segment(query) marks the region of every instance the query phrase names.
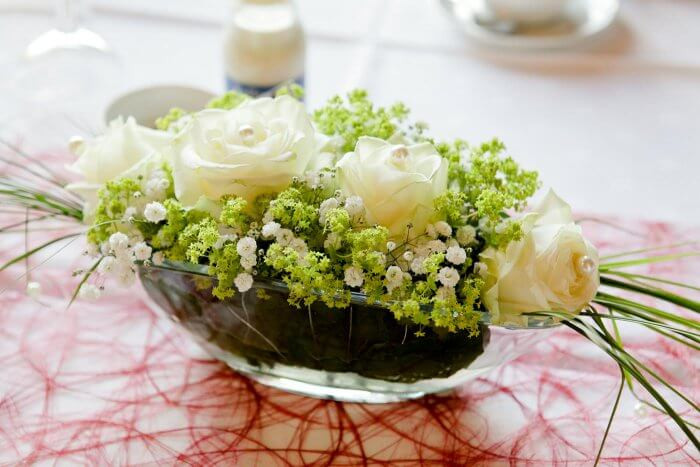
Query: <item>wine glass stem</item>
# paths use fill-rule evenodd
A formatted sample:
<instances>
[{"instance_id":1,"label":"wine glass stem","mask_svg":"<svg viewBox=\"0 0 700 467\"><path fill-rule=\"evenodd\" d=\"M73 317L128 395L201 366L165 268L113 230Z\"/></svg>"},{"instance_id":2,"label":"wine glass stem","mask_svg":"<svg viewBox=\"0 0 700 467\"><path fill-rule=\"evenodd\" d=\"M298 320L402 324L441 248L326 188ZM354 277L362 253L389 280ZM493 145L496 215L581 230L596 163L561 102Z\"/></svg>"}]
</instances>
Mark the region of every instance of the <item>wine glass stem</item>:
<instances>
[{"instance_id":1,"label":"wine glass stem","mask_svg":"<svg viewBox=\"0 0 700 467\"><path fill-rule=\"evenodd\" d=\"M55 0L56 24L58 29L64 32L71 32L76 30L79 28L84 6L84 0Z\"/></svg>"}]
</instances>

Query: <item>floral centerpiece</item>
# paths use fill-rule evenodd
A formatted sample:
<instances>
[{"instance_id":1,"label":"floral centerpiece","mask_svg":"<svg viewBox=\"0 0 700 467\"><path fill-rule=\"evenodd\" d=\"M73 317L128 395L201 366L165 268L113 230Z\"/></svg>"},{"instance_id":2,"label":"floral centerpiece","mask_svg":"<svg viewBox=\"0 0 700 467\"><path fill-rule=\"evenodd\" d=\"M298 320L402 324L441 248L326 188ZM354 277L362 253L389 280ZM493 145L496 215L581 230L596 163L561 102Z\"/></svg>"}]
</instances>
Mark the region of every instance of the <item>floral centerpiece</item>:
<instances>
[{"instance_id":1,"label":"floral centerpiece","mask_svg":"<svg viewBox=\"0 0 700 467\"><path fill-rule=\"evenodd\" d=\"M87 223L88 252L95 262L83 274L76 296L98 297L108 276L127 286L139 279L153 301L168 315L188 328L212 354L264 383L314 396L373 402L398 400L449 389L525 351L552 327L567 325L601 347L620 365L623 381L638 381L657 402L650 405L672 416L695 444L699 444L689 424L649 382L659 377L625 350L615 322L633 321L697 349L700 325L696 319L600 290L600 285L653 297L693 312L700 312L700 303L658 287L664 280L622 271L627 266L670 258L653 256L625 261L603 261L574 220L569 206L550 190L532 210L526 204L540 186L537 173L520 168L497 139L474 147L461 140L445 144L429 137L425 124L409 122L406 106L376 107L362 90L332 100L309 115L294 88L285 88L277 96L254 99L234 92L212 101L208 108L192 114L176 109L156 122L157 130L140 126L132 119L113 121L102 135L88 141L74 137L69 146L78 158L71 168L82 177L77 182L40 192L10 177L2 178L3 196L16 205ZM51 242L11 260L4 268L55 242ZM696 410L698 404L671 388Z\"/></svg>"}]
</instances>

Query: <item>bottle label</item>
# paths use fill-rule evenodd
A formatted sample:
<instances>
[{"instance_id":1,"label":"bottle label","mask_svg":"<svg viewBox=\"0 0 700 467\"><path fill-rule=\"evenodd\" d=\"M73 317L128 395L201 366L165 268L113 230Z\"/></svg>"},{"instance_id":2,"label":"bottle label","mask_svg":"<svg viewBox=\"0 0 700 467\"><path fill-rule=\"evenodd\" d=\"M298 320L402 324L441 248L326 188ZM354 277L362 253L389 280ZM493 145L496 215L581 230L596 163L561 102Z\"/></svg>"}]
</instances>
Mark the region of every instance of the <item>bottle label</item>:
<instances>
[{"instance_id":1,"label":"bottle label","mask_svg":"<svg viewBox=\"0 0 700 467\"><path fill-rule=\"evenodd\" d=\"M228 76L226 78L226 86L227 90L239 91L254 97L264 94L268 94L274 96L274 91L275 89L288 83L286 82L270 86L261 86L249 85L241 83ZM303 75L290 82L296 83L303 88L305 80Z\"/></svg>"}]
</instances>

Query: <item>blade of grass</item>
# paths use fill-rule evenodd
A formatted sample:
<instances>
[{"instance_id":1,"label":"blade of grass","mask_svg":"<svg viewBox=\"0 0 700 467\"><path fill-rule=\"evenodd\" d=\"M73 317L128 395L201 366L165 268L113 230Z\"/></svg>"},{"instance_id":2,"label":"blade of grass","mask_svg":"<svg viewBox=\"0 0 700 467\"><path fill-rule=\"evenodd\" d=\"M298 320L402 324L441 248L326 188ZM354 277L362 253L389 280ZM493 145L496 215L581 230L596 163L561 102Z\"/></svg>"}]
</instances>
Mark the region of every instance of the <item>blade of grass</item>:
<instances>
[{"instance_id":1,"label":"blade of grass","mask_svg":"<svg viewBox=\"0 0 700 467\"><path fill-rule=\"evenodd\" d=\"M97 268L104 258L102 255L91 267L91 268L86 271L81 280L75 289L68 304L65 309L68 309L73 304L77 297L82 287L87 281Z\"/></svg>"},{"instance_id":2,"label":"blade of grass","mask_svg":"<svg viewBox=\"0 0 700 467\"><path fill-rule=\"evenodd\" d=\"M700 252L686 252L682 253L679 253L642 258L631 260L615 262L601 263L598 268L602 272L612 269L641 265L651 264L661 262L676 260L688 257L695 257L700 256Z\"/></svg>"},{"instance_id":3,"label":"blade of grass","mask_svg":"<svg viewBox=\"0 0 700 467\"><path fill-rule=\"evenodd\" d=\"M621 366L626 369L637 382L648 391L661 406L666 414L672 418L677 425L686 435L696 448L700 449L700 442L685 421L643 375L625 357L629 355L626 351L619 352L610 345L616 341L606 339L602 333L592 328L579 320L572 320L570 321L565 321L564 324L585 337L604 351Z\"/></svg>"},{"instance_id":4,"label":"blade of grass","mask_svg":"<svg viewBox=\"0 0 700 467\"><path fill-rule=\"evenodd\" d=\"M33 255L42 250L54 244L72 237L76 237L82 235L82 231L81 233L74 233L62 236L44 243L43 244L28 251L26 251L22 254L10 260L1 266L0 267L0 272L6 269L12 265L17 263L23 260L28 257Z\"/></svg>"},{"instance_id":5,"label":"blade of grass","mask_svg":"<svg viewBox=\"0 0 700 467\"><path fill-rule=\"evenodd\" d=\"M624 309L632 311L636 310L646 313L645 318L649 315L656 318L676 323L695 329L700 329L700 324L696 321L676 314L670 313L648 305L643 304L624 298L618 297L604 293L599 292L592 302L605 306L610 306L623 307Z\"/></svg>"},{"instance_id":6,"label":"blade of grass","mask_svg":"<svg viewBox=\"0 0 700 467\"><path fill-rule=\"evenodd\" d=\"M601 256L600 260L605 260L628 256L655 251L674 248L678 248L684 246L695 245L700 244L700 241L688 241L686 242L677 243L675 244L658 246L647 248L632 250L625 252L609 255Z\"/></svg>"},{"instance_id":7,"label":"blade of grass","mask_svg":"<svg viewBox=\"0 0 700 467\"><path fill-rule=\"evenodd\" d=\"M612 423L617 411L621 397L625 384L625 372L620 365L621 379L620 384L611 412L605 431L598 450L594 464L594 467L596 467L599 463Z\"/></svg>"},{"instance_id":8,"label":"blade of grass","mask_svg":"<svg viewBox=\"0 0 700 467\"><path fill-rule=\"evenodd\" d=\"M693 311L700 312L700 302L690 299L681 296L661 289L647 287L643 287L637 284L633 284L601 275L600 280L601 284L625 290L632 291L657 298L667 302L675 304Z\"/></svg>"},{"instance_id":9,"label":"blade of grass","mask_svg":"<svg viewBox=\"0 0 700 467\"><path fill-rule=\"evenodd\" d=\"M700 333L695 333L670 326L665 324L652 321L646 321L642 319L635 319L599 313L596 315L611 321L622 321L636 323L653 329L658 332L662 332L662 329L666 329L679 334L695 342L700 343ZM578 316L595 316L592 314L586 313L582 313ZM688 346L693 344L684 342Z\"/></svg>"},{"instance_id":10,"label":"blade of grass","mask_svg":"<svg viewBox=\"0 0 700 467\"><path fill-rule=\"evenodd\" d=\"M692 290L700 291L700 287L666 279L657 277L634 273L628 273L623 271L611 270L606 272L607 275L616 275L630 280L634 279L648 281L657 282L669 285L671 285ZM653 287L648 284L644 284L651 287Z\"/></svg>"}]
</instances>

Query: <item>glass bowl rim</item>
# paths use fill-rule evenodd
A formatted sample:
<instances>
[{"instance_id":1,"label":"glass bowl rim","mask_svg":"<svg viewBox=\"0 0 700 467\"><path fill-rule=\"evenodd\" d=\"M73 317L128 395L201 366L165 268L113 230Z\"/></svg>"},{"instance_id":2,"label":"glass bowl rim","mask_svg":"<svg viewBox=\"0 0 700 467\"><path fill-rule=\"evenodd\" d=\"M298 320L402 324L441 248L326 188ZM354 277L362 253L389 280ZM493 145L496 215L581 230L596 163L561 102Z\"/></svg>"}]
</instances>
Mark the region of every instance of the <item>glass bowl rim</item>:
<instances>
[{"instance_id":1,"label":"glass bowl rim","mask_svg":"<svg viewBox=\"0 0 700 467\"><path fill-rule=\"evenodd\" d=\"M176 261L164 260L161 264L157 265L151 262L146 263L142 261L137 263L139 268L147 270L153 269L200 276L215 279L212 275L208 274L208 265L198 265L181 261ZM490 313L483 311L481 313L482 317L480 322L490 327L496 327L511 330L540 330L556 328L562 326L562 322L551 317L528 316L528 326L519 326L512 324L496 324L492 323ZM269 278L262 278L256 275L253 282L253 287L282 292L288 292L289 288L282 280ZM351 297L351 304L364 305L388 311L386 304L382 303L370 303L365 294L360 292L350 291Z\"/></svg>"}]
</instances>

